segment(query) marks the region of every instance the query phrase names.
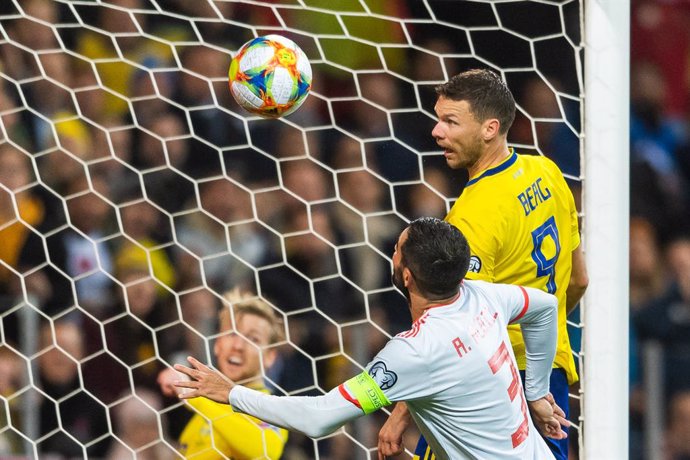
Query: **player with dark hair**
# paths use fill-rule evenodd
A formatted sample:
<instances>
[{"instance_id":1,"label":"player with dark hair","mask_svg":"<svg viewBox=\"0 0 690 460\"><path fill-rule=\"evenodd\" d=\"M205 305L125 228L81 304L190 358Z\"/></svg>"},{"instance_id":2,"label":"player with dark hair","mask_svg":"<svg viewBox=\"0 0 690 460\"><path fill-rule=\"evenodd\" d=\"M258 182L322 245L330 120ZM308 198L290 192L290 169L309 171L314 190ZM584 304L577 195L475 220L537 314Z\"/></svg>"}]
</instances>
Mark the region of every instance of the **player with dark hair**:
<instances>
[{"instance_id":1,"label":"player with dark hair","mask_svg":"<svg viewBox=\"0 0 690 460\"><path fill-rule=\"evenodd\" d=\"M540 430L557 438L565 436L560 424L567 422L548 392L548 382L556 344L556 298L540 290L478 281L463 281L470 255L467 241L458 229L440 219L424 218L413 221L400 235L393 256L393 282L407 297L413 322L411 329L392 338L360 374L341 384L323 396L314 397L272 396L234 384L218 372L190 357L191 369L177 364L176 369L190 377L191 381L179 381L174 384L184 390L180 398L187 399L202 396L221 403L229 403L235 410L313 437L320 437L332 432L347 422L397 401L407 401L410 413L440 458L545 459L554 458L535 428L527 407L540 414ZM505 327L512 322L521 322L528 352L526 384L524 393Z\"/></svg>"},{"instance_id":2,"label":"player with dark hair","mask_svg":"<svg viewBox=\"0 0 690 460\"><path fill-rule=\"evenodd\" d=\"M578 380L566 324L567 314L575 308L586 288L588 280L580 244L577 212L573 196L559 168L547 157L536 155L521 155L508 147L507 134L515 117L515 101L505 82L493 71L476 69L460 73L436 88L438 97L435 109L438 120L431 133L442 150L448 166L453 169L467 169L470 180L446 217L446 221L459 228L468 239L471 249L468 279L533 287L555 295L558 299L558 343L549 389L557 404L567 412L569 386ZM402 452L402 435L409 422L403 405L397 406L379 434L379 457ZM516 325L509 325L508 330L519 368L524 371L527 362L523 331ZM558 459L567 460L568 441L547 439L550 448ZM432 458L425 441L421 438L415 454L424 459Z\"/></svg>"}]
</instances>

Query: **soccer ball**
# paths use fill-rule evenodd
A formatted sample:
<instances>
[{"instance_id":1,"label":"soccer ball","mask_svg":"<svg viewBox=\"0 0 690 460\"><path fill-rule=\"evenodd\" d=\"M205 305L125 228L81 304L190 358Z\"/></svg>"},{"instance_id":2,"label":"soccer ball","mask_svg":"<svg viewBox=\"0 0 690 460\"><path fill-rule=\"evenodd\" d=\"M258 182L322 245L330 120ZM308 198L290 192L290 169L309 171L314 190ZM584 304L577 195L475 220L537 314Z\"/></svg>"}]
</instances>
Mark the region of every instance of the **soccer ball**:
<instances>
[{"instance_id":1,"label":"soccer ball","mask_svg":"<svg viewBox=\"0 0 690 460\"><path fill-rule=\"evenodd\" d=\"M229 84L232 95L239 105L250 112L266 118L275 118L287 115L295 111L305 100L311 88L312 74L310 63L304 52L291 40L279 35L272 34L255 38L244 44L239 50L231 62L229 70Z\"/></svg>"}]
</instances>

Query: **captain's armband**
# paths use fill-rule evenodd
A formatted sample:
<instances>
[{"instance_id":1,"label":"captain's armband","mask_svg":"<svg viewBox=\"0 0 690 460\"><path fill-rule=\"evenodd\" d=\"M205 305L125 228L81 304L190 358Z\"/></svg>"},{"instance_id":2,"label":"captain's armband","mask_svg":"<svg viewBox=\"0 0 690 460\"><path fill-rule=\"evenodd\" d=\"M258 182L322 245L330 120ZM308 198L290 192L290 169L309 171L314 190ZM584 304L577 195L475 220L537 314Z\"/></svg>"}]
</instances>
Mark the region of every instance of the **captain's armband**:
<instances>
[{"instance_id":1,"label":"captain's armband","mask_svg":"<svg viewBox=\"0 0 690 460\"><path fill-rule=\"evenodd\" d=\"M363 372L353 377L344 383L347 390L359 404L365 414L369 414L383 407L391 404L374 379L369 375L367 371Z\"/></svg>"}]
</instances>

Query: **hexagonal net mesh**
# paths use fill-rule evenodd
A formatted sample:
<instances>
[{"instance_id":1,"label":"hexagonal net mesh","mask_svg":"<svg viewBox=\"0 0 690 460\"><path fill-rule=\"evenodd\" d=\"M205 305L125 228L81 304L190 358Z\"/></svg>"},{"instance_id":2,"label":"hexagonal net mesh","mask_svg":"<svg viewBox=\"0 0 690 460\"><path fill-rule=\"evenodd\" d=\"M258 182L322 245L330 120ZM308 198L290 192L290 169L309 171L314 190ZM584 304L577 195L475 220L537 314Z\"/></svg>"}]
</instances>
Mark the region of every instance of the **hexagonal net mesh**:
<instances>
[{"instance_id":1,"label":"hexagonal net mesh","mask_svg":"<svg viewBox=\"0 0 690 460\"><path fill-rule=\"evenodd\" d=\"M0 308L2 323L0 350L0 455L36 458L181 458L179 440L194 411L160 391L159 373L189 353L214 364L222 330L217 315L231 303L223 296L233 288L267 303L281 320L284 338L271 348L278 358L260 368L267 386L278 394L322 394L360 370L390 336L409 328L410 317L404 300L390 285L390 254L401 228L418 215L443 217L467 181L463 174L447 168L430 133L434 120L435 86L463 69L486 66L502 74L517 98L518 114L508 142L520 151L551 155L579 191L581 93L580 3L573 1L521 2L341 0L206 1L161 0L10 0L0 5ZM293 39L309 56L314 73L313 88L304 106L288 117L269 120L247 114L231 99L227 84L228 64L239 46L251 38L273 32ZM375 458L376 436L387 413L360 419L320 441L291 433L282 458ZM240 456L219 440L211 446L222 457ZM412 448L418 432L410 432L405 446Z\"/></svg>"}]
</instances>

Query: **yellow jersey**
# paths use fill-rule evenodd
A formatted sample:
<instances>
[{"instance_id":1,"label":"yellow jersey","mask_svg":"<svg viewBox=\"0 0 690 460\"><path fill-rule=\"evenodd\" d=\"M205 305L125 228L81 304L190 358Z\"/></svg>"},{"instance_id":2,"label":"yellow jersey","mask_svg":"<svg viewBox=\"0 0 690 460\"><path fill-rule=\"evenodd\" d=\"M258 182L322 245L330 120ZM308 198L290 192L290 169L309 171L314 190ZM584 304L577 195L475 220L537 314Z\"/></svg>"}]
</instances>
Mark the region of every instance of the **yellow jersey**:
<instances>
[{"instance_id":1,"label":"yellow jersey","mask_svg":"<svg viewBox=\"0 0 690 460\"><path fill-rule=\"evenodd\" d=\"M186 459L203 460L229 459L234 460L266 459L275 460L279 459L282 454L288 435L287 430L271 425L253 417L233 411L229 404L220 404L204 398L195 398L188 401L196 413L185 427L179 439L181 453Z\"/></svg>"},{"instance_id":2,"label":"yellow jersey","mask_svg":"<svg viewBox=\"0 0 690 460\"><path fill-rule=\"evenodd\" d=\"M580 243L577 212L573 196L560 170L551 160L543 156L520 155L511 149L509 157L500 164L471 177L446 217L446 221L460 229L468 240L471 251L470 267L466 278L533 287L555 294L558 299L558 341L554 367L562 368L566 372L569 384L575 383L578 379L567 330L566 293L572 269L571 253ZM525 369L525 347L519 325L510 325L509 333L519 368Z\"/></svg>"}]
</instances>

